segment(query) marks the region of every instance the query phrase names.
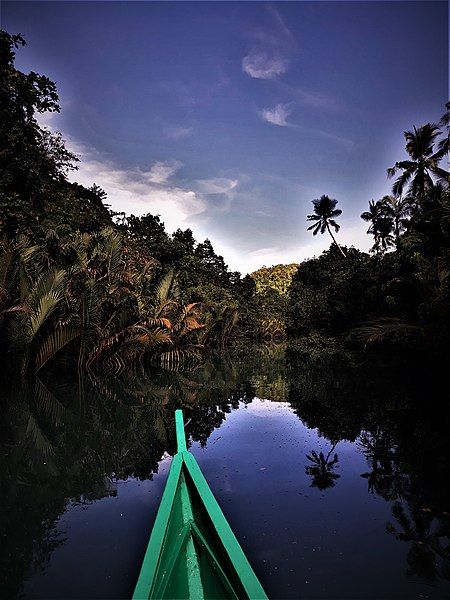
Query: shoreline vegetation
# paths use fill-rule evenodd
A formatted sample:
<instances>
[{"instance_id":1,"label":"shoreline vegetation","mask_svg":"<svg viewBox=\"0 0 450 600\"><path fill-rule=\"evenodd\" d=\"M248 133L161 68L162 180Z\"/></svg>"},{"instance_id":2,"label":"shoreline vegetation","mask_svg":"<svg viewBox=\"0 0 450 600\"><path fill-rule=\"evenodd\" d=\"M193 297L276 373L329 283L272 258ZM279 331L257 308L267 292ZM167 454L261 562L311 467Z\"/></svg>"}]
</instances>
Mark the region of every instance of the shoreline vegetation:
<instances>
[{"instance_id":1,"label":"shoreline vegetation","mask_svg":"<svg viewBox=\"0 0 450 600\"><path fill-rule=\"evenodd\" d=\"M190 228L168 234L158 215L137 216L109 211L106 193L94 184L89 188L67 181L68 172L76 168L77 158L65 147L62 136L38 125L36 114L60 111L56 85L45 76L17 71L14 65L16 51L26 44L22 36L0 32L1 65L0 292L0 357L10 380L14 382L66 365L70 368L117 374L149 363L173 370L200 364L211 353L243 348L250 343L290 343L307 351L316 342L325 347L338 345L366 352L369 348L396 349L399 354L426 351L438 356L448 350L450 319L450 206L448 174L441 166L448 151L450 102L438 125L429 123L404 133L407 157L388 169L388 177L397 176L390 195L369 202L368 210L361 215L375 241L370 254L339 245L338 201L325 195L313 201L313 214L308 215L312 232L330 235L333 243L321 256L295 264L264 267L246 277L229 270L222 257L216 254L209 240L197 243Z\"/></svg>"}]
</instances>

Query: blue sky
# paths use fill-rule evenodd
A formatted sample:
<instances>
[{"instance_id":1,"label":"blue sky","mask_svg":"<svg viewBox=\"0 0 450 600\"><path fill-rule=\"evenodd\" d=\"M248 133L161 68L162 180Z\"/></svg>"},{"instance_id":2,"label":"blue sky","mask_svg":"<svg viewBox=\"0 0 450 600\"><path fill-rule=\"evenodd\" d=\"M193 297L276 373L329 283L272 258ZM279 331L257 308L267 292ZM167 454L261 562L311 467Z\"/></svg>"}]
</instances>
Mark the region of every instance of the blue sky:
<instances>
[{"instance_id":1,"label":"blue sky","mask_svg":"<svg viewBox=\"0 0 450 600\"><path fill-rule=\"evenodd\" d=\"M106 189L112 208L136 214L160 214L169 230L190 227L199 241L208 236L230 266L245 273L262 265L298 261L321 252L331 241L325 236L312 237L306 230L306 215L311 212L311 200L325 193L338 199L342 211L340 241L366 249L372 244L360 215L371 198L377 199L391 190L385 169L404 157L403 130L439 119L448 96L448 10L446 2L2 2L2 26L12 33L22 32L29 45L18 53L17 67L46 74L58 83L62 113L43 120L49 127L61 131L70 145L83 159L79 170L70 177L88 186L95 182Z\"/></svg>"}]
</instances>

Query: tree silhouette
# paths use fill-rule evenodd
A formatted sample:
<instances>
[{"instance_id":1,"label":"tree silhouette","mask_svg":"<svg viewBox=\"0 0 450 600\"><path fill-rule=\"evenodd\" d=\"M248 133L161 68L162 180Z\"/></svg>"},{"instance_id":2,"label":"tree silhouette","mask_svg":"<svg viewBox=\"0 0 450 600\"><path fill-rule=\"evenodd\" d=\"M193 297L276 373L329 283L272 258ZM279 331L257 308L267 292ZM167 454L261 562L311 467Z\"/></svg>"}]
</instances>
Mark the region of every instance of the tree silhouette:
<instances>
[{"instance_id":1,"label":"tree silhouette","mask_svg":"<svg viewBox=\"0 0 450 600\"><path fill-rule=\"evenodd\" d=\"M345 253L336 240L331 230L330 225L331 225L337 233L340 228L340 226L335 219L342 214L342 210L336 208L338 201L330 198L326 195L322 195L319 199L315 199L312 201L314 208L314 214L308 215L307 218L308 221L315 221L315 223L308 228L308 231L312 230L314 236L320 232L322 234L327 230L333 241L343 256L346 257Z\"/></svg>"},{"instance_id":2,"label":"tree silhouette","mask_svg":"<svg viewBox=\"0 0 450 600\"><path fill-rule=\"evenodd\" d=\"M315 487L322 491L335 485L335 480L339 479L340 475L333 472L335 467L338 465L338 455L335 453L331 461L330 458L337 444L337 441L332 447L326 457L321 451L318 455L314 449L310 454L306 456L312 465L305 467L305 473L312 476L312 480L311 487Z\"/></svg>"},{"instance_id":3,"label":"tree silhouette","mask_svg":"<svg viewBox=\"0 0 450 600\"><path fill-rule=\"evenodd\" d=\"M433 175L442 183L448 183L448 172L442 169L437 165L443 156L442 149L435 152L434 147L437 138L441 132L438 126L433 123L428 123L420 127L413 127L413 131L404 131L406 143L405 149L411 160L397 161L394 166L387 170L389 178L393 177L399 170L403 171L393 185L392 191L395 197L401 196L405 188L409 183L409 193L413 198L423 201L426 191L434 186Z\"/></svg>"}]
</instances>

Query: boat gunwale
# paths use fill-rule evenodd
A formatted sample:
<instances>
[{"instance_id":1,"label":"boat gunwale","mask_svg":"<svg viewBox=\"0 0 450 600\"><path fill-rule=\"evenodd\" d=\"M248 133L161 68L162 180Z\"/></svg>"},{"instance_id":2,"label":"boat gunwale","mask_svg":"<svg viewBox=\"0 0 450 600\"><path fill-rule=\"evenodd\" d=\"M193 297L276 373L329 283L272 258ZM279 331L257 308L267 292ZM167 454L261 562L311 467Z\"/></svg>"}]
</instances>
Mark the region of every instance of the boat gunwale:
<instances>
[{"instance_id":1,"label":"boat gunwale","mask_svg":"<svg viewBox=\"0 0 450 600\"><path fill-rule=\"evenodd\" d=\"M196 489L213 528L228 556L247 598L267 600L267 596L251 566L205 478L194 456L187 449L182 410L178 409L175 413L177 452L173 457L164 491L161 500L143 561L140 573L133 596L133 600L153 598L152 594L155 590L155 580L163 551L165 541L169 526L179 482L184 467L190 477L185 479L189 485L189 478Z\"/></svg>"},{"instance_id":2,"label":"boat gunwale","mask_svg":"<svg viewBox=\"0 0 450 600\"><path fill-rule=\"evenodd\" d=\"M160 561L161 553L169 524L183 463L182 456L178 453L173 456L164 490L150 536L134 592L132 598L134 600L151 597L150 595L154 586L155 577ZM157 552L153 551L156 547L160 550Z\"/></svg>"}]
</instances>

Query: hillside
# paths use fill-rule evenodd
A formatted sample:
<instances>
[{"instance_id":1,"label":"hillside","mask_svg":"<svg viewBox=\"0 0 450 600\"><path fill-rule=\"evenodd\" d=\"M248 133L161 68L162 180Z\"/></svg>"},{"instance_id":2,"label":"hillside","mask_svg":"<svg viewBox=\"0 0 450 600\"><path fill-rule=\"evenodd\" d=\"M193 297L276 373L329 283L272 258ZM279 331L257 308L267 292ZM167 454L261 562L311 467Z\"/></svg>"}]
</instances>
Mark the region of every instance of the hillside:
<instances>
[{"instance_id":1,"label":"hillside","mask_svg":"<svg viewBox=\"0 0 450 600\"><path fill-rule=\"evenodd\" d=\"M280 264L269 267L263 267L250 274L250 277L255 281L257 294L262 294L269 288L273 289L283 296L286 296L291 283L292 278L296 272L299 266L296 262L289 264Z\"/></svg>"},{"instance_id":2,"label":"hillside","mask_svg":"<svg viewBox=\"0 0 450 600\"><path fill-rule=\"evenodd\" d=\"M277 343L285 339L285 321L288 302L288 294L292 279L298 268L298 264L293 263L291 264L280 264L269 267L263 267L249 275L255 281L256 289L256 298L258 306L258 316L260 335L264 341Z\"/></svg>"}]
</instances>

